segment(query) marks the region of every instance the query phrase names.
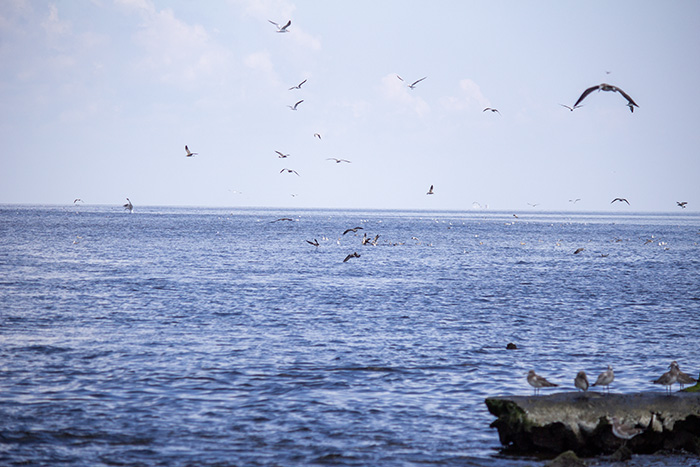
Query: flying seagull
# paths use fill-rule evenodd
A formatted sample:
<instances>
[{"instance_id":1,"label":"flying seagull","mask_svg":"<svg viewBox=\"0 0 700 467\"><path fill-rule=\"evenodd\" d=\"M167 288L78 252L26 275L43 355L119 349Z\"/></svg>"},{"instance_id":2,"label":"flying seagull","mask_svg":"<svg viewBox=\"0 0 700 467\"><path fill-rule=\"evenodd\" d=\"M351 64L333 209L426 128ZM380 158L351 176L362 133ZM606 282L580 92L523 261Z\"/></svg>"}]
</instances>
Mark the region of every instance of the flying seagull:
<instances>
[{"instance_id":1,"label":"flying seagull","mask_svg":"<svg viewBox=\"0 0 700 467\"><path fill-rule=\"evenodd\" d=\"M189 150L187 145L185 145L186 157L191 157L195 155L198 155L198 153L193 153Z\"/></svg>"},{"instance_id":2,"label":"flying seagull","mask_svg":"<svg viewBox=\"0 0 700 467\"><path fill-rule=\"evenodd\" d=\"M291 20L290 20L283 26L281 26L277 23L270 20L268 20L269 22L277 27L277 32L279 33L283 33L290 32L286 29L291 25Z\"/></svg>"},{"instance_id":3,"label":"flying seagull","mask_svg":"<svg viewBox=\"0 0 700 467\"><path fill-rule=\"evenodd\" d=\"M82 204L83 200L79 198L76 198L73 202L74 204L78 202L81 202Z\"/></svg>"},{"instance_id":4,"label":"flying seagull","mask_svg":"<svg viewBox=\"0 0 700 467\"><path fill-rule=\"evenodd\" d=\"M433 195L434 193L433 188L434 190L434 186L432 185L431 185L427 193L425 194L428 195Z\"/></svg>"},{"instance_id":5,"label":"flying seagull","mask_svg":"<svg viewBox=\"0 0 700 467\"><path fill-rule=\"evenodd\" d=\"M621 89L615 86L606 83L602 83L602 84L591 87L585 90L579 98L574 105L575 109L583 100L586 97L592 92L596 90L601 91L609 91L618 92L628 101L627 105L630 109L631 112L633 112L635 107L639 107L628 94L627 94Z\"/></svg>"},{"instance_id":6,"label":"flying seagull","mask_svg":"<svg viewBox=\"0 0 700 467\"><path fill-rule=\"evenodd\" d=\"M122 206L126 209L124 210L130 210L128 211L133 212L133 205L127 196L127 203L126 203Z\"/></svg>"},{"instance_id":7,"label":"flying seagull","mask_svg":"<svg viewBox=\"0 0 700 467\"><path fill-rule=\"evenodd\" d=\"M413 83L407 85L410 89L414 89L417 84L427 78L427 76L413 82ZM399 80L404 81L399 75L396 75Z\"/></svg>"},{"instance_id":8,"label":"flying seagull","mask_svg":"<svg viewBox=\"0 0 700 467\"><path fill-rule=\"evenodd\" d=\"M332 158L328 158L325 160L333 160L337 163L345 162L347 163L351 163L351 161L344 159Z\"/></svg>"},{"instance_id":9,"label":"flying seagull","mask_svg":"<svg viewBox=\"0 0 700 467\"><path fill-rule=\"evenodd\" d=\"M481 112L489 111L497 113L500 115L500 113L497 109L488 107L482 110L484 111Z\"/></svg>"},{"instance_id":10,"label":"flying seagull","mask_svg":"<svg viewBox=\"0 0 700 467\"><path fill-rule=\"evenodd\" d=\"M303 100L301 100L297 102L292 106L288 105L288 107L292 110L296 111L297 110L297 106L301 103L305 101Z\"/></svg>"},{"instance_id":11,"label":"flying seagull","mask_svg":"<svg viewBox=\"0 0 700 467\"><path fill-rule=\"evenodd\" d=\"M568 106L563 104L558 104L561 106L565 108L571 110L569 111L573 111L578 108L582 106L580 105L576 105L573 107Z\"/></svg>"},{"instance_id":12,"label":"flying seagull","mask_svg":"<svg viewBox=\"0 0 700 467\"><path fill-rule=\"evenodd\" d=\"M320 245L316 238L315 240L315 237L313 241L308 240L304 240L308 243L316 247L320 247L318 246Z\"/></svg>"},{"instance_id":13,"label":"flying seagull","mask_svg":"<svg viewBox=\"0 0 700 467\"><path fill-rule=\"evenodd\" d=\"M303 84L307 82L307 79L305 79L297 85L289 88L289 90L300 89Z\"/></svg>"},{"instance_id":14,"label":"flying seagull","mask_svg":"<svg viewBox=\"0 0 700 467\"><path fill-rule=\"evenodd\" d=\"M314 133L314 135L312 135L320 140L322 139L321 135L318 133Z\"/></svg>"},{"instance_id":15,"label":"flying seagull","mask_svg":"<svg viewBox=\"0 0 700 467\"><path fill-rule=\"evenodd\" d=\"M293 173L299 176L298 172L296 170L284 168L279 172L282 173L286 171L288 173Z\"/></svg>"},{"instance_id":16,"label":"flying seagull","mask_svg":"<svg viewBox=\"0 0 700 467\"><path fill-rule=\"evenodd\" d=\"M611 201L611 204L617 201L621 202L625 202L629 205L630 205L629 201L627 199L623 198L616 198Z\"/></svg>"},{"instance_id":17,"label":"flying seagull","mask_svg":"<svg viewBox=\"0 0 700 467\"><path fill-rule=\"evenodd\" d=\"M681 202L677 202L677 205L682 208L685 208L688 203L689 202L683 201Z\"/></svg>"},{"instance_id":18,"label":"flying seagull","mask_svg":"<svg viewBox=\"0 0 700 467\"><path fill-rule=\"evenodd\" d=\"M353 253L348 255L347 255L343 261L343 262L347 262L349 259L354 258L359 258L361 255L356 252Z\"/></svg>"},{"instance_id":19,"label":"flying seagull","mask_svg":"<svg viewBox=\"0 0 700 467\"><path fill-rule=\"evenodd\" d=\"M278 158L285 158L289 157L290 154L285 154L281 152L276 150L276 151L274 152L278 154Z\"/></svg>"},{"instance_id":20,"label":"flying seagull","mask_svg":"<svg viewBox=\"0 0 700 467\"><path fill-rule=\"evenodd\" d=\"M352 232L354 233L358 231L356 230L360 230L364 228L359 226L354 228L349 228L344 231L342 235L344 235L348 233L348 232Z\"/></svg>"}]
</instances>

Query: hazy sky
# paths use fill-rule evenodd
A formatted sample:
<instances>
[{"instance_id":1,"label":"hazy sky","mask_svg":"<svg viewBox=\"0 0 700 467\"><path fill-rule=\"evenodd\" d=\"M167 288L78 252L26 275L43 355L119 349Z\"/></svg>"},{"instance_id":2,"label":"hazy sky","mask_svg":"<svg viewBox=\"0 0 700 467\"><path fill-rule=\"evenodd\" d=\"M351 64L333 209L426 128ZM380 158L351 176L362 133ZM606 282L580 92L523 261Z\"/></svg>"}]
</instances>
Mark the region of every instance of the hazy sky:
<instances>
[{"instance_id":1,"label":"hazy sky","mask_svg":"<svg viewBox=\"0 0 700 467\"><path fill-rule=\"evenodd\" d=\"M689 201L685 212L700 211L700 122L696 106L700 101L700 1L426 1L138 0L1 0L0 5L0 136L1 140L0 203L71 204L76 197L90 204L122 205L128 196L135 205L237 206L472 210L478 205L497 210L545 210L680 211L676 201ZM594 92L573 113L559 104L573 105L584 89L605 82L622 88L640 105L632 114L619 93ZM282 24L293 20L288 33L278 33L268 19ZM616 197L628 198L630 205L609 202ZM185 158L185 143L198 156ZM406 84L426 76L413 90ZM497 108L501 114L481 111L486 107ZM287 108L303 98L296 112ZM307 79L301 89L287 89ZM280 160L275 150L291 155ZM353 161L336 164L331 157ZM435 195L425 195L432 184Z\"/></svg>"}]
</instances>

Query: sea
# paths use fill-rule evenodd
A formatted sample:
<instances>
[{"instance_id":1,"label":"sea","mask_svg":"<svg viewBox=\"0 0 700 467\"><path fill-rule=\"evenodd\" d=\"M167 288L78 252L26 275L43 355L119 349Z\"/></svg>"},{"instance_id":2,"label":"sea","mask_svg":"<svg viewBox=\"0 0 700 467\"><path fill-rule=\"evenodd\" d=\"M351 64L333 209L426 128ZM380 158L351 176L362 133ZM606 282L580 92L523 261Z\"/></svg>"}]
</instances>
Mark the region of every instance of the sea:
<instances>
[{"instance_id":1,"label":"sea","mask_svg":"<svg viewBox=\"0 0 700 467\"><path fill-rule=\"evenodd\" d=\"M676 359L682 370L694 376L700 373L700 213L621 213L339 210L230 208L136 207L133 213L114 206L46 206L0 205L0 466L528 466L545 464L541 457L515 456L503 450L484 401L489 396L533 394L525 376L531 368L560 386L542 392L574 391L575 373L584 369L592 380L610 364L616 373L610 392L664 392L652 382ZM700 458L682 451L632 457L625 465L652 466L700 465ZM604 456L588 460L595 465L617 465Z\"/></svg>"}]
</instances>

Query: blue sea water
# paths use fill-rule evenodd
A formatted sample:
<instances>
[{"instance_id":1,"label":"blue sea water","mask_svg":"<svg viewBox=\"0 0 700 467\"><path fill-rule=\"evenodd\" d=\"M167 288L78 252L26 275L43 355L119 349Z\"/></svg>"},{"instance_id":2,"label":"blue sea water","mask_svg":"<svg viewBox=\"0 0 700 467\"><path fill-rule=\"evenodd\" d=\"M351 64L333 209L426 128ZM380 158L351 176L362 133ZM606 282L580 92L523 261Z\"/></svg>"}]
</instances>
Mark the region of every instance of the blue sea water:
<instances>
[{"instance_id":1,"label":"blue sea water","mask_svg":"<svg viewBox=\"0 0 700 467\"><path fill-rule=\"evenodd\" d=\"M532 465L541 461L504 455L484 401L488 396L532 393L524 377L530 368L562 386L557 391L573 391L573 378L580 369L593 378L609 364L616 369L612 392L664 391L649 382L677 360L683 370L696 376L700 370L700 217L696 214L627 214L443 212L140 208L131 214L115 207L0 206L0 465L130 465L206 466L273 465L407 466ZM698 465L698 458L677 452L667 456L636 456L629 465ZM377 242L362 245L363 234ZM512 341L519 350L505 350Z\"/></svg>"}]
</instances>

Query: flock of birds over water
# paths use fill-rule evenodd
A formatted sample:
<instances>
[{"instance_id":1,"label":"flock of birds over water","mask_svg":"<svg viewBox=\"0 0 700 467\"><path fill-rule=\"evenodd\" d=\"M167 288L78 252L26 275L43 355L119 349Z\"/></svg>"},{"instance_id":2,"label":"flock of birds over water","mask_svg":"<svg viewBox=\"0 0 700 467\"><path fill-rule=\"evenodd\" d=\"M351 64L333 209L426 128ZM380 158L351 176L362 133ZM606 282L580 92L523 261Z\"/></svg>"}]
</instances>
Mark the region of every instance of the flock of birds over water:
<instances>
[{"instance_id":1,"label":"flock of birds over water","mask_svg":"<svg viewBox=\"0 0 700 467\"><path fill-rule=\"evenodd\" d=\"M667 394L671 394L671 389L674 384L678 383L682 390L684 385L699 383L698 380L681 371L678 363L674 360L669 366L669 370L656 379L650 382L665 386ZM613 383L615 376L612 366L608 365L607 369L601 373L599 375L594 383L590 386L586 371L579 371L574 379L574 386L578 389L586 393L591 386L598 387L604 387L609 393L609 386ZM539 394L541 388L559 387L559 385L549 381L544 377L536 373L535 370L530 370L527 375L527 381L534 389L534 395ZM517 348L513 344L509 344L508 348L511 349Z\"/></svg>"},{"instance_id":2,"label":"flock of birds over water","mask_svg":"<svg viewBox=\"0 0 700 467\"><path fill-rule=\"evenodd\" d=\"M558 104L571 111L579 109L582 105L583 101L596 91L600 91L616 93L620 94L626 101L626 105L632 113L639 106L629 94L617 86L606 83L603 83L586 88L572 106L562 104ZM287 33L291 32L292 21L290 20L283 24L270 20L267 21L275 26L277 33ZM416 89L419 84L428 78L426 76L410 82L406 81L397 74L397 79L405 83L408 88L412 90ZM282 174L293 174L300 177L299 172L294 169L284 167L278 172ZM297 111L302 103L304 103L304 99L299 99L293 104L286 106L292 111ZM307 78L298 83L288 88L290 91L301 90L303 85L307 83ZM351 163L350 160L340 158L330 157L326 159L334 162L338 164L345 163ZM197 152L192 152L187 145L184 145L185 156L189 158L199 155ZM127 202L123 205L124 209L130 212L134 212L134 205L127 197ZM611 202L610 204L618 202L632 205L626 198L616 197ZM280 159L286 159L290 157L290 154L275 150L275 152ZM488 112L501 115L497 108L487 107L481 112ZM686 208L688 201L677 201L677 206L681 208ZM432 184L426 194L431 195L435 194L435 188ZM579 198L568 200L574 204L582 199ZM322 136L318 133L314 133L314 137L321 140ZM480 203L474 202L474 207L481 207ZM535 207L539 204L532 203L528 203L531 207ZM73 203L82 202L78 197Z\"/></svg>"}]
</instances>

